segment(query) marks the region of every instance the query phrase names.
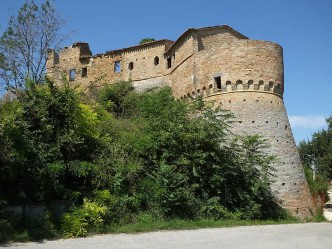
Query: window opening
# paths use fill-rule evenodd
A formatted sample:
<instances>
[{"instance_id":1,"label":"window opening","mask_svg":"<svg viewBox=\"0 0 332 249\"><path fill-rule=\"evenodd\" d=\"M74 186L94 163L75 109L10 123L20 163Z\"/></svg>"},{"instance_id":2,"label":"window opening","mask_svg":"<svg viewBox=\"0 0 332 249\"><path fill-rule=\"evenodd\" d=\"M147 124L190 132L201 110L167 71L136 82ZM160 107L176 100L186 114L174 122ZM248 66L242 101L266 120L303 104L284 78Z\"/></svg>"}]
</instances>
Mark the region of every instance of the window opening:
<instances>
[{"instance_id":1,"label":"window opening","mask_svg":"<svg viewBox=\"0 0 332 249\"><path fill-rule=\"evenodd\" d=\"M77 70L73 69L69 71L69 81L74 81L76 76L76 71Z\"/></svg>"},{"instance_id":2,"label":"window opening","mask_svg":"<svg viewBox=\"0 0 332 249\"><path fill-rule=\"evenodd\" d=\"M114 64L114 72L118 73L121 72L121 68L120 61L115 61Z\"/></svg>"},{"instance_id":3,"label":"window opening","mask_svg":"<svg viewBox=\"0 0 332 249\"><path fill-rule=\"evenodd\" d=\"M167 58L167 68L171 68L171 57L169 58Z\"/></svg>"},{"instance_id":4,"label":"window opening","mask_svg":"<svg viewBox=\"0 0 332 249\"><path fill-rule=\"evenodd\" d=\"M85 67L86 68L82 68L81 78L82 77L87 77L87 68Z\"/></svg>"},{"instance_id":5,"label":"window opening","mask_svg":"<svg viewBox=\"0 0 332 249\"><path fill-rule=\"evenodd\" d=\"M159 63L159 57L157 55L154 59L154 65L158 65Z\"/></svg>"},{"instance_id":6,"label":"window opening","mask_svg":"<svg viewBox=\"0 0 332 249\"><path fill-rule=\"evenodd\" d=\"M216 76L218 77L214 77L214 79L217 89L221 89L221 76Z\"/></svg>"},{"instance_id":7,"label":"window opening","mask_svg":"<svg viewBox=\"0 0 332 249\"><path fill-rule=\"evenodd\" d=\"M129 70L133 70L134 66L133 62L130 62L128 66L128 68Z\"/></svg>"}]
</instances>

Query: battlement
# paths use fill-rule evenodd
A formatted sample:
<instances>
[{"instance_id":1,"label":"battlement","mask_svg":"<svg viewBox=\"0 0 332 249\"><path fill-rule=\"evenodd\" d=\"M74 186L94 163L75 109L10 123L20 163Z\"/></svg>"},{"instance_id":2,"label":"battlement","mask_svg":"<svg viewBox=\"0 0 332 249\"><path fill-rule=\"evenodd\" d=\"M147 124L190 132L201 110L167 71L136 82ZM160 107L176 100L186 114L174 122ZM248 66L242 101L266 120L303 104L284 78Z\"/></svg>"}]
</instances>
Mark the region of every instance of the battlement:
<instances>
[{"instance_id":1,"label":"battlement","mask_svg":"<svg viewBox=\"0 0 332 249\"><path fill-rule=\"evenodd\" d=\"M254 91L273 94L277 95L282 96L283 90L278 82L276 85L273 81L265 82L262 80L255 82L251 80L246 81L238 80L235 82L227 81L223 83L216 77L214 84L206 85L198 89L194 89L186 94L180 97L182 99L190 98L194 98L197 96L208 97L212 95L231 93L236 91L243 92L243 91L250 92Z\"/></svg>"}]
</instances>

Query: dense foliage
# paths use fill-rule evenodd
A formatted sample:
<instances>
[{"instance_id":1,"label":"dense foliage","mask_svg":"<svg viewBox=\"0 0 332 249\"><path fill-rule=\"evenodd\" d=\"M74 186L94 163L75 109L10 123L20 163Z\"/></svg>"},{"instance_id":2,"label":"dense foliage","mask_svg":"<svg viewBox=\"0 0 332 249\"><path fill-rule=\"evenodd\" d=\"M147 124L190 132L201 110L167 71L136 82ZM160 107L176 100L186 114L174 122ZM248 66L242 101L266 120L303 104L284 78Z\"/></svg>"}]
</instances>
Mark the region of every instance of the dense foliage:
<instances>
[{"instance_id":1,"label":"dense foliage","mask_svg":"<svg viewBox=\"0 0 332 249\"><path fill-rule=\"evenodd\" d=\"M322 212L323 210L324 203L328 201L328 197L327 192L329 187L327 181L332 179L332 117L325 119L329 128L313 133L311 140L305 141L301 141L298 146L301 159L304 163L306 175L311 193L318 209Z\"/></svg>"},{"instance_id":2,"label":"dense foliage","mask_svg":"<svg viewBox=\"0 0 332 249\"><path fill-rule=\"evenodd\" d=\"M55 199L72 201L73 206L70 212L65 214L61 220L63 232L67 236L82 236L91 230L106 224L124 224L146 219L154 220L171 218L192 219L202 218L223 219L256 219L279 218L282 213L274 202L270 192L269 183L273 170L270 166L274 159L266 154L266 142L260 136L237 137L229 132L228 125L231 114L204 102L200 99L185 101L175 100L169 88L139 94L134 91L130 83L123 82L106 86L87 103L85 94L75 92L67 84L59 88L46 78L46 84L40 86L32 82L27 83L27 88L18 95L16 99L0 102L0 115L0 199L3 203L16 204L48 202Z\"/></svg>"},{"instance_id":3,"label":"dense foliage","mask_svg":"<svg viewBox=\"0 0 332 249\"><path fill-rule=\"evenodd\" d=\"M299 150L301 158L306 166L311 167L314 163L317 172L327 179L332 179L332 116L326 119L328 127L327 129L322 129L321 131L315 132L312 136L311 140L305 141L301 141L299 145Z\"/></svg>"}]
</instances>

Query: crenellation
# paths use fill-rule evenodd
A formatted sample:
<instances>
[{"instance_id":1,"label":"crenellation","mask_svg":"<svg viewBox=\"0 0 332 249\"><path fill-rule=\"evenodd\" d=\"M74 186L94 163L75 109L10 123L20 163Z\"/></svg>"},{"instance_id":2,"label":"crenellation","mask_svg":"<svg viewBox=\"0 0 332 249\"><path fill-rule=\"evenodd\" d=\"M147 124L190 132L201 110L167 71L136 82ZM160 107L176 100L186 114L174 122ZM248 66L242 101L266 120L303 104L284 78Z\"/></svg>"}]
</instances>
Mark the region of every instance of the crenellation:
<instances>
[{"instance_id":1,"label":"crenellation","mask_svg":"<svg viewBox=\"0 0 332 249\"><path fill-rule=\"evenodd\" d=\"M55 52L50 51L47 63L47 74L61 85L61 79L60 75L64 74L69 79L71 69L75 71L75 79L69 83L87 86L93 82L99 86L110 84L123 80L131 80L136 90L140 91L167 86L171 86L175 99L186 99L201 96L203 100L221 104L223 108L234 113L235 117L230 123L233 132L239 134L259 134L265 137L271 145L269 152L278 159L274 164L275 176L271 186L274 194L279 203L293 213L301 217L309 215L312 207L311 199L300 158L297 150L283 101L284 83L283 56L283 50L281 46L273 42L252 40L226 25L203 28L191 28L184 32L175 42L168 40L161 40L121 49L108 51L102 54L92 55L88 44L80 42L63 49L57 57Z\"/></svg>"}]
</instances>

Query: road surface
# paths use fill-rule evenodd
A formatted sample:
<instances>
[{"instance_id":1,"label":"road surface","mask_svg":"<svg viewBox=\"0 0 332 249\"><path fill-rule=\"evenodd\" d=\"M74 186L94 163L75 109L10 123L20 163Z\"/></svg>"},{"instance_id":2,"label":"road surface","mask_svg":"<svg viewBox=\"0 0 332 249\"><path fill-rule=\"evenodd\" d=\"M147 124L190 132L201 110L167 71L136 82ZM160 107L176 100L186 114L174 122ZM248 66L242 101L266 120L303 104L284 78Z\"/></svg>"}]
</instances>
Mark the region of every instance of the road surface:
<instances>
[{"instance_id":1,"label":"road surface","mask_svg":"<svg viewBox=\"0 0 332 249\"><path fill-rule=\"evenodd\" d=\"M23 243L17 243L1 245L5 248L32 249L70 249L74 248L81 249L105 248L124 249L173 249L177 248L186 249L214 249L218 248L231 249L249 249L253 248L258 249L294 249L298 248L305 249L332 249L332 223L307 223L305 224L271 225L265 226L254 226L227 228L206 229L175 231L161 231L148 233L136 234L103 235L86 238L72 239L52 241Z\"/></svg>"}]
</instances>

